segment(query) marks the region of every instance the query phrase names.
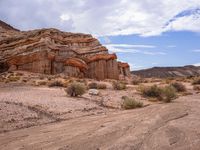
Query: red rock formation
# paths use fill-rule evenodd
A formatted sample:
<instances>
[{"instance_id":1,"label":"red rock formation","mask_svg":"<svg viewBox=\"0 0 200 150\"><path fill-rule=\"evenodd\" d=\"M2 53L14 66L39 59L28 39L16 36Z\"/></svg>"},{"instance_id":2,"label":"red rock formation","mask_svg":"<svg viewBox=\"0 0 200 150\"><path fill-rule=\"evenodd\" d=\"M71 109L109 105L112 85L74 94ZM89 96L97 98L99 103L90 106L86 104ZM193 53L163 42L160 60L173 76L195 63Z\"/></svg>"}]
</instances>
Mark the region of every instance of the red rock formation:
<instances>
[{"instance_id":1,"label":"red rock formation","mask_svg":"<svg viewBox=\"0 0 200 150\"><path fill-rule=\"evenodd\" d=\"M129 68L128 64L118 63L117 60L117 56L114 54L109 54L107 48L101 45L98 40L87 34L74 33L62 32L56 29L45 29L29 31L25 32L21 32L12 28L6 29L0 25L0 45L0 66L8 66L0 70L4 70L4 72L7 67L11 70L21 70L47 74L55 74L64 73L67 75L77 77L86 77L93 78L101 80L108 78L113 79L119 79L119 72L125 76L129 75Z\"/></svg>"},{"instance_id":2,"label":"red rock formation","mask_svg":"<svg viewBox=\"0 0 200 150\"><path fill-rule=\"evenodd\" d=\"M130 76L131 75L130 68L129 64L127 63L118 62L119 72L120 70L120 75L125 76Z\"/></svg>"}]
</instances>

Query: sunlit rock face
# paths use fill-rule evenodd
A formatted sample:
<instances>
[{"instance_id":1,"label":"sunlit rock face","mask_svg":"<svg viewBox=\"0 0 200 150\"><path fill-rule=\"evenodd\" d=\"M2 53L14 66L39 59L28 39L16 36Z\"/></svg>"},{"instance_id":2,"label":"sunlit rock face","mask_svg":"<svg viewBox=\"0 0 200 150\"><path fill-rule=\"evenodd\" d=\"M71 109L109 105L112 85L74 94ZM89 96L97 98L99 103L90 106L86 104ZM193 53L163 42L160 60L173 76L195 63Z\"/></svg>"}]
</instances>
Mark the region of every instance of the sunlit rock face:
<instances>
[{"instance_id":1,"label":"sunlit rock face","mask_svg":"<svg viewBox=\"0 0 200 150\"><path fill-rule=\"evenodd\" d=\"M28 31L20 31L10 26L5 23L0 22L0 72L8 70L12 71L17 70L29 71L32 72L46 74L58 74L63 73L68 76L77 77L83 77L92 78L100 80L107 79L119 79L120 75L126 76L130 76L130 70L128 64L120 63L117 62L117 56L114 54L109 54L107 48L101 45L99 41L90 35L89 34L73 33L63 32L56 29L43 29Z\"/></svg>"}]
</instances>

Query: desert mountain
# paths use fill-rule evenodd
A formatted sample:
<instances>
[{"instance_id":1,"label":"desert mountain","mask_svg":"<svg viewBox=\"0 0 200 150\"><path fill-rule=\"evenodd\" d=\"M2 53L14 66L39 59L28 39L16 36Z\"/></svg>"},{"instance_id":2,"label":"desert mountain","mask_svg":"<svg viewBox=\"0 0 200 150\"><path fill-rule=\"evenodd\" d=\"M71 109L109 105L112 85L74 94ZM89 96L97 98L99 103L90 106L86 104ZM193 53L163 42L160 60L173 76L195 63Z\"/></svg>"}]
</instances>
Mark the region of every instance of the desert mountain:
<instances>
[{"instance_id":1,"label":"desert mountain","mask_svg":"<svg viewBox=\"0 0 200 150\"><path fill-rule=\"evenodd\" d=\"M99 41L90 35L89 34L75 33L63 32L59 30L50 28L51 29L41 29L29 31L20 31L15 29L9 25L1 21L0 28L0 70L2 72L6 70L14 71L15 70L20 70L33 72L37 73L48 74L56 74L63 73L69 76L78 77L85 77L99 79L119 79L120 76L129 76L130 72L129 65L125 63L118 62L116 54L109 54L107 48L101 45Z\"/></svg>"},{"instance_id":2,"label":"desert mountain","mask_svg":"<svg viewBox=\"0 0 200 150\"><path fill-rule=\"evenodd\" d=\"M141 70L137 71L133 71L132 74L137 75L141 77L146 77L144 78L153 77L163 78L170 77L181 77L196 76L200 76L200 67L189 65L191 66L177 67L156 67L148 69Z\"/></svg>"}]
</instances>

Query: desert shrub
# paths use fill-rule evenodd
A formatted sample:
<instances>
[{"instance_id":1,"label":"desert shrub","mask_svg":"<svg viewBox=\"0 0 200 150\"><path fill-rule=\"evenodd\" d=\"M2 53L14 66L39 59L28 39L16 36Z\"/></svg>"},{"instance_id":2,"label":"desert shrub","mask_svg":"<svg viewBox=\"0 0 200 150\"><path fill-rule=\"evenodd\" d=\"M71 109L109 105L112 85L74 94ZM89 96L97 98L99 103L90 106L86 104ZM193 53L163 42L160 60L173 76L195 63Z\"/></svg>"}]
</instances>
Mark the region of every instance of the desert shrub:
<instances>
[{"instance_id":1,"label":"desert shrub","mask_svg":"<svg viewBox=\"0 0 200 150\"><path fill-rule=\"evenodd\" d=\"M9 78L7 80L10 82L16 82L21 79L20 78L19 76L18 76L9 76Z\"/></svg>"},{"instance_id":2,"label":"desert shrub","mask_svg":"<svg viewBox=\"0 0 200 150\"><path fill-rule=\"evenodd\" d=\"M63 87L64 86L62 81L58 80L57 80L50 82L48 86L51 87Z\"/></svg>"},{"instance_id":3,"label":"desert shrub","mask_svg":"<svg viewBox=\"0 0 200 150\"><path fill-rule=\"evenodd\" d=\"M38 81L38 85L46 85L48 83L45 81ZM24 80L23 79L23 81L24 81ZM26 82L27 82L27 81L26 80Z\"/></svg>"},{"instance_id":4,"label":"desert shrub","mask_svg":"<svg viewBox=\"0 0 200 150\"><path fill-rule=\"evenodd\" d=\"M196 78L195 78L192 83L194 85L200 84L200 77Z\"/></svg>"},{"instance_id":5,"label":"desert shrub","mask_svg":"<svg viewBox=\"0 0 200 150\"><path fill-rule=\"evenodd\" d=\"M162 88L157 86L158 85L152 85L154 86L146 87L142 87L141 91L143 96L152 98L156 98L158 100L166 102L172 102L170 101L174 99L178 96L176 94L176 90L175 88L171 86L167 86Z\"/></svg>"},{"instance_id":6,"label":"desert shrub","mask_svg":"<svg viewBox=\"0 0 200 150\"><path fill-rule=\"evenodd\" d=\"M75 97L83 95L86 91L86 87L85 84L78 82L72 82L74 83L70 83L65 91L66 91L67 94L72 97Z\"/></svg>"},{"instance_id":7,"label":"desert shrub","mask_svg":"<svg viewBox=\"0 0 200 150\"><path fill-rule=\"evenodd\" d=\"M96 82L92 82L88 84L88 88L91 89L97 89L98 85Z\"/></svg>"},{"instance_id":8,"label":"desert shrub","mask_svg":"<svg viewBox=\"0 0 200 150\"><path fill-rule=\"evenodd\" d=\"M182 83L178 82L173 82L175 83L171 83L171 86L175 88L177 92L185 92L186 90L185 84L184 86Z\"/></svg>"},{"instance_id":9,"label":"desert shrub","mask_svg":"<svg viewBox=\"0 0 200 150\"><path fill-rule=\"evenodd\" d=\"M157 98L161 98L162 94L162 89L156 85L152 85L154 86L144 87L142 87L141 90L143 96L148 97Z\"/></svg>"},{"instance_id":10,"label":"desert shrub","mask_svg":"<svg viewBox=\"0 0 200 150\"><path fill-rule=\"evenodd\" d=\"M123 96L122 99L123 99L122 108L126 109L130 109L139 108L143 107L143 103L141 102L139 102L132 98L126 97L128 96Z\"/></svg>"},{"instance_id":11,"label":"desert shrub","mask_svg":"<svg viewBox=\"0 0 200 150\"><path fill-rule=\"evenodd\" d=\"M131 82L133 85L137 85L141 83L142 83L142 79L138 78L133 79Z\"/></svg>"},{"instance_id":12,"label":"desert shrub","mask_svg":"<svg viewBox=\"0 0 200 150\"><path fill-rule=\"evenodd\" d=\"M122 90L126 89L126 84L121 82L116 82L116 81L112 83L113 89L116 90Z\"/></svg>"},{"instance_id":13,"label":"desert shrub","mask_svg":"<svg viewBox=\"0 0 200 150\"><path fill-rule=\"evenodd\" d=\"M107 85L103 83L99 83L98 85L97 83L97 89L106 89L107 87Z\"/></svg>"},{"instance_id":14,"label":"desert shrub","mask_svg":"<svg viewBox=\"0 0 200 150\"><path fill-rule=\"evenodd\" d=\"M162 91L162 95L161 100L168 103L172 101L173 99L177 98L176 89L172 86L167 86L163 88Z\"/></svg>"},{"instance_id":15,"label":"desert shrub","mask_svg":"<svg viewBox=\"0 0 200 150\"><path fill-rule=\"evenodd\" d=\"M194 85L193 89L196 91L200 91L200 85Z\"/></svg>"}]
</instances>

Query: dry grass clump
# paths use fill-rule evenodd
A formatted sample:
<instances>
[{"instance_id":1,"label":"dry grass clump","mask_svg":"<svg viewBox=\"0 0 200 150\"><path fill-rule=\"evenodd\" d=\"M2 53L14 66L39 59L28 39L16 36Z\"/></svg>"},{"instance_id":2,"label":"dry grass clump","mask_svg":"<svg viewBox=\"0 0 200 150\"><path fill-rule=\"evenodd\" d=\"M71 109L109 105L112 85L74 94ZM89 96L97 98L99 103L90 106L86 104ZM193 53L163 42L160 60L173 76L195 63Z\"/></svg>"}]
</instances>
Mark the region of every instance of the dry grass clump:
<instances>
[{"instance_id":1,"label":"dry grass clump","mask_svg":"<svg viewBox=\"0 0 200 150\"><path fill-rule=\"evenodd\" d=\"M16 82L20 80L21 78L18 76L9 76L7 79L8 82Z\"/></svg>"},{"instance_id":2,"label":"dry grass clump","mask_svg":"<svg viewBox=\"0 0 200 150\"><path fill-rule=\"evenodd\" d=\"M197 85L200 84L200 77L196 78L195 78L192 83L193 85Z\"/></svg>"},{"instance_id":3,"label":"dry grass clump","mask_svg":"<svg viewBox=\"0 0 200 150\"><path fill-rule=\"evenodd\" d=\"M64 87L64 83L62 81L58 80L53 80L55 81L51 81L48 85L50 87Z\"/></svg>"},{"instance_id":4,"label":"dry grass clump","mask_svg":"<svg viewBox=\"0 0 200 150\"><path fill-rule=\"evenodd\" d=\"M125 96L123 96L122 99L123 99L123 103L122 103L121 107L125 109L132 109L139 108L143 107L143 103L141 102L139 102L132 98Z\"/></svg>"},{"instance_id":5,"label":"dry grass clump","mask_svg":"<svg viewBox=\"0 0 200 150\"><path fill-rule=\"evenodd\" d=\"M140 85L138 84L143 83L143 80L141 78L136 78L131 81L132 85Z\"/></svg>"},{"instance_id":6,"label":"dry grass clump","mask_svg":"<svg viewBox=\"0 0 200 150\"><path fill-rule=\"evenodd\" d=\"M72 82L74 83L70 83L65 91L66 91L67 94L72 97L75 97L83 95L86 91L86 87L85 84L78 82Z\"/></svg>"},{"instance_id":7,"label":"dry grass clump","mask_svg":"<svg viewBox=\"0 0 200 150\"><path fill-rule=\"evenodd\" d=\"M92 82L88 84L88 88L91 89L106 89L107 87L107 85L103 83L100 83Z\"/></svg>"},{"instance_id":8,"label":"dry grass clump","mask_svg":"<svg viewBox=\"0 0 200 150\"><path fill-rule=\"evenodd\" d=\"M97 89L98 84L96 82L92 82L88 84L88 88L91 89Z\"/></svg>"},{"instance_id":9,"label":"dry grass clump","mask_svg":"<svg viewBox=\"0 0 200 150\"><path fill-rule=\"evenodd\" d=\"M114 90L125 90L127 88L126 84L121 82L116 81L115 80L112 84Z\"/></svg>"},{"instance_id":10,"label":"dry grass clump","mask_svg":"<svg viewBox=\"0 0 200 150\"><path fill-rule=\"evenodd\" d=\"M175 88L171 86L159 87L156 85L152 85L154 86L142 87L140 90L141 92L144 97L155 98L158 100L165 102L171 102L171 100L172 100L176 98L177 98L176 90Z\"/></svg>"},{"instance_id":11,"label":"dry grass clump","mask_svg":"<svg viewBox=\"0 0 200 150\"><path fill-rule=\"evenodd\" d=\"M161 100L167 103L171 102L173 99L177 98L176 89L174 87L170 86L167 86L163 88L162 91L162 99Z\"/></svg>"},{"instance_id":12,"label":"dry grass clump","mask_svg":"<svg viewBox=\"0 0 200 150\"><path fill-rule=\"evenodd\" d=\"M175 83L171 83L170 85L175 88L177 92L186 92L186 88L185 85L184 85L180 82L173 82Z\"/></svg>"},{"instance_id":13,"label":"dry grass clump","mask_svg":"<svg viewBox=\"0 0 200 150\"><path fill-rule=\"evenodd\" d=\"M107 89L107 85L103 83L99 83L97 86L97 89Z\"/></svg>"}]
</instances>

